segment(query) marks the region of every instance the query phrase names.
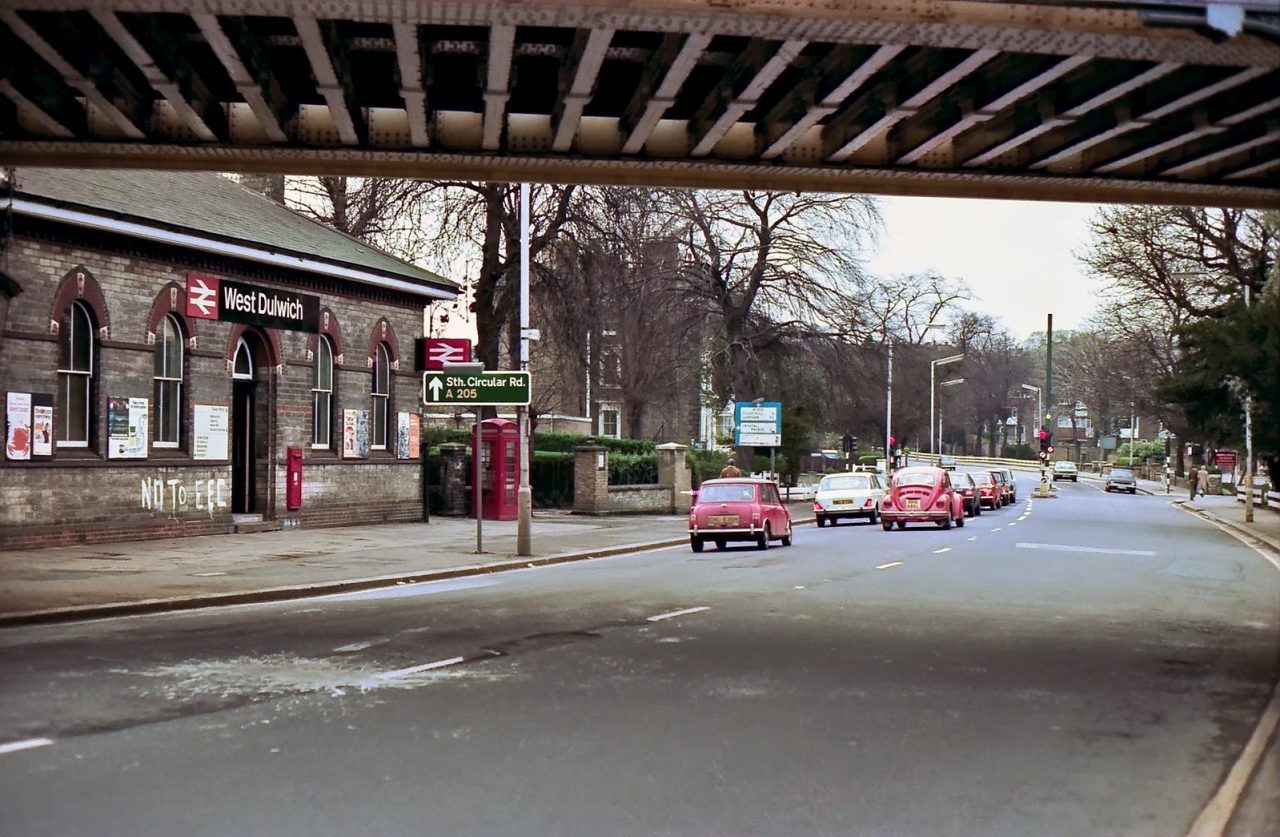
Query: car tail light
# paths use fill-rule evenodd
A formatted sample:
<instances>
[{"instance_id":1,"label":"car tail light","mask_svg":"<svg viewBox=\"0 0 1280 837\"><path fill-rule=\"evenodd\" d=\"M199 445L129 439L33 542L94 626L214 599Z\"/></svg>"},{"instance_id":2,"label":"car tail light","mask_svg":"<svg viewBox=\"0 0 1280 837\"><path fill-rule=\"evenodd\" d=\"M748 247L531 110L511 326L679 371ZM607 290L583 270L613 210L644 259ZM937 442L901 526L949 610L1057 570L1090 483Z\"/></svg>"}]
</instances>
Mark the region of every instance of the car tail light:
<instances>
[{"instance_id":1,"label":"car tail light","mask_svg":"<svg viewBox=\"0 0 1280 837\"><path fill-rule=\"evenodd\" d=\"M940 496L935 504L935 508L946 508L946 496Z\"/></svg>"},{"instance_id":2,"label":"car tail light","mask_svg":"<svg viewBox=\"0 0 1280 837\"><path fill-rule=\"evenodd\" d=\"M864 504L864 508L872 508L874 505L874 499L868 498Z\"/></svg>"},{"instance_id":3,"label":"car tail light","mask_svg":"<svg viewBox=\"0 0 1280 837\"><path fill-rule=\"evenodd\" d=\"M893 508L894 506L893 499L887 495L882 502L882 508Z\"/></svg>"},{"instance_id":4,"label":"car tail light","mask_svg":"<svg viewBox=\"0 0 1280 837\"><path fill-rule=\"evenodd\" d=\"M967 488L963 490L963 494L966 496L972 496L973 492L973 488Z\"/></svg>"},{"instance_id":5,"label":"car tail light","mask_svg":"<svg viewBox=\"0 0 1280 837\"><path fill-rule=\"evenodd\" d=\"M823 510L822 505L816 501L814 502L813 511L815 512L819 512Z\"/></svg>"},{"instance_id":6,"label":"car tail light","mask_svg":"<svg viewBox=\"0 0 1280 837\"><path fill-rule=\"evenodd\" d=\"M751 528L759 528L761 519L759 512L753 512L751 518Z\"/></svg>"}]
</instances>

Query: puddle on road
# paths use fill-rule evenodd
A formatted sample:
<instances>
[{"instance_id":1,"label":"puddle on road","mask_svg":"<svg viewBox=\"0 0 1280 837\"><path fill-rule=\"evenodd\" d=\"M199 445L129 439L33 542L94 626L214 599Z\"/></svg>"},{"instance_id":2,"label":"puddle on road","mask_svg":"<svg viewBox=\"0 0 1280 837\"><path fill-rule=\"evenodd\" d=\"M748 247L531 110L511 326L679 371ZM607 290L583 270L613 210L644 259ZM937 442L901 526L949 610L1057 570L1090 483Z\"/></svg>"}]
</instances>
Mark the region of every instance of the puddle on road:
<instances>
[{"instance_id":1,"label":"puddle on road","mask_svg":"<svg viewBox=\"0 0 1280 837\"><path fill-rule=\"evenodd\" d=\"M422 672L389 679L379 678L380 674L396 666L369 666L346 660L331 660L278 654L261 657L245 656L220 660L196 661L158 667L141 672L142 676L166 680L159 691L170 700L187 700L200 697L228 698L246 696L269 697L315 693L327 693L340 696L352 691L365 692L381 689L409 689L442 682L507 680L513 675L478 671L466 666Z\"/></svg>"}]
</instances>

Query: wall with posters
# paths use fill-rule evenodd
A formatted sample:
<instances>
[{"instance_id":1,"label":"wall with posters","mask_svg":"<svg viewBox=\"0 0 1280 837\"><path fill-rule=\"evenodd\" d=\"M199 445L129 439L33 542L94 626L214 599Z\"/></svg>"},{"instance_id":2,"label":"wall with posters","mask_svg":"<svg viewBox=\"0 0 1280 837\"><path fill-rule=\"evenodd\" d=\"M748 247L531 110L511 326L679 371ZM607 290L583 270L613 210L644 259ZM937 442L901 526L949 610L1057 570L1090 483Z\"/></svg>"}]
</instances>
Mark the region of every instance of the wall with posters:
<instances>
[{"instance_id":1,"label":"wall with posters","mask_svg":"<svg viewBox=\"0 0 1280 837\"><path fill-rule=\"evenodd\" d=\"M24 292L11 301L0 351L0 417L7 451L0 459L0 549L235 531L231 494L234 440L232 363L238 336L251 327L263 340L255 394L255 512L267 523L319 526L359 521L422 519L421 468L411 437L416 440L419 376L412 371L413 339L420 334L423 299L406 294L384 294L364 286L121 237L24 222L20 216L3 252L8 272L20 280ZM320 334L186 317L186 279L192 271L258 286L295 289L318 298L321 312ZM93 347L88 442L77 447L58 443L58 422L67 418L58 399L62 320L70 303L82 305L92 315ZM176 442L161 441L157 434L163 422L156 359L166 316L180 326L182 354ZM388 444L381 450L370 445L371 353L380 342L391 347ZM314 444L314 383L317 341L322 334L333 346L330 444ZM304 504L300 512L289 512L284 505L285 455L291 445L304 449ZM343 420L348 410L356 413L354 456L345 456Z\"/></svg>"}]
</instances>

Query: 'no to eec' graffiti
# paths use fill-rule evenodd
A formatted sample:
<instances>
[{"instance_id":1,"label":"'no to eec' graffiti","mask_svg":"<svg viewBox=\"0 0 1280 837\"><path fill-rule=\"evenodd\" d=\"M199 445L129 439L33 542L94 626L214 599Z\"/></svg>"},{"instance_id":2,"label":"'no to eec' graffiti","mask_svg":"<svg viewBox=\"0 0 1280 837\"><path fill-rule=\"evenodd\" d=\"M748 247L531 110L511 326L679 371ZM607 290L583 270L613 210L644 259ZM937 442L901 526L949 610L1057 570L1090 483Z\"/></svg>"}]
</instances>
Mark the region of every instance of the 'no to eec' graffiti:
<instances>
[{"instance_id":1,"label":"'no to eec' graffiti","mask_svg":"<svg viewBox=\"0 0 1280 837\"><path fill-rule=\"evenodd\" d=\"M165 511L176 513L190 511L206 511L211 517L217 509L225 509L228 505L226 494L226 480L222 478L195 481L190 489L177 478L169 479L157 478L149 480L144 478L141 482L141 506L144 510Z\"/></svg>"}]
</instances>

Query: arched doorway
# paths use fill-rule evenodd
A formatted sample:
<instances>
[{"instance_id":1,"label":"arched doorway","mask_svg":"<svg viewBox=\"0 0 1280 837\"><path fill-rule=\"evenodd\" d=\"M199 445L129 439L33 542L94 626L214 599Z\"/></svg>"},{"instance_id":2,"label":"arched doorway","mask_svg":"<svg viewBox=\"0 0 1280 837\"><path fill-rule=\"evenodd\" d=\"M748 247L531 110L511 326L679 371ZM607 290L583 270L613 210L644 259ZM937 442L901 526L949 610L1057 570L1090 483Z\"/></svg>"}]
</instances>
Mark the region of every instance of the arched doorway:
<instances>
[{"instance_id":1,"label":"arched doorway","mask_svg":"<svg viewBox=\"0 0 1280 837\"><path fill-rule=\"evenodd\" d=\"M239 337L233 356L232 367L233 385L231 419L232 451L232 514L252 514L258 512L257 491L256 409L258 397L258 370L261 352L260 342L252 331L247 331Z\"/></svg>"}]
</instances>

